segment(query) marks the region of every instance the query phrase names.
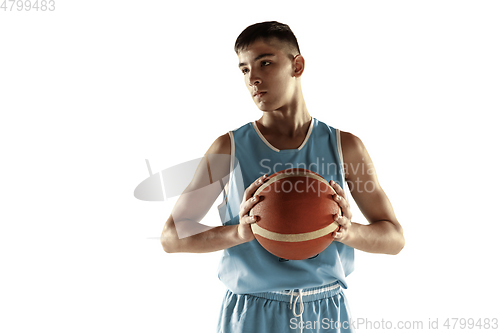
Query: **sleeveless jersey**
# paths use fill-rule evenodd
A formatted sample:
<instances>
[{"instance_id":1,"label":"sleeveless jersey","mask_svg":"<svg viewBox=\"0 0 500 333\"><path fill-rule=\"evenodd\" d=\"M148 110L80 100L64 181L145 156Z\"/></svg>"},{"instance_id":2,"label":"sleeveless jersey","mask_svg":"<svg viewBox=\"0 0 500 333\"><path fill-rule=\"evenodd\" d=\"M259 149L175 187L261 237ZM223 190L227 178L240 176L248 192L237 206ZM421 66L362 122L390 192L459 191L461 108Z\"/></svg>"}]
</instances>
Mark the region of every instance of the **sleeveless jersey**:
<instances>
[{"instance_id":1,"label":"sleeveless jersey","mask_svg":"<svg viewBox=\"0 0 500 333\"><path fill-rule=\"evenodd\" d=\"M239 223L239 211L245 189L259 177L265 174L269 175L288 168L305 168L317 173L328 181L333 180L344 188L344 172L340 139L340 131L329 126L313 118L304 142L298 149L279 150L271 145L260 132L255 122L249 123L229 133L231 140L231 172L228 183L224 190L224 200L218 208L222 223L226 225L234 225ZM255 238L254 240L224 250L218 269L219 278L231 292L241 294L318 287L338 281L342 287L347 288L346 278L354 269L354 249L335 240L317 256L309 259L284 261L265 250Z\"/></svg>"}]
</instances>

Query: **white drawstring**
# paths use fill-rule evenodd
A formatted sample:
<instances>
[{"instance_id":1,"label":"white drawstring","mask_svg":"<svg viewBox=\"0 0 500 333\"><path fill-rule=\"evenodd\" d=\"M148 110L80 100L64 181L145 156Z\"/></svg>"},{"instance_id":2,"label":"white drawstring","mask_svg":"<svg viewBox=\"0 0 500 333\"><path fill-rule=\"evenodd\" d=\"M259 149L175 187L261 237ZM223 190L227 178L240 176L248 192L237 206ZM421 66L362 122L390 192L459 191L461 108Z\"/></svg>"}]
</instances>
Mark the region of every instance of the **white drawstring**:
<instances>
[{"instance_id":1,"label":"white drawstring","mask_svg":"<svg viewBox=\"0 0 500 333\"><path fill-rule=\"evenodd\" d=\"M290 295L290 309L293 309L293 313L295 317L300 317L300 321L301 333L303 332L304 322L303 324L303 319L302 315L304 311L304 306L302 297L305 296L315 295L320 293L324 293L338 288L341 286L337 283L324 287L312 290L306 291L305 292L301 289L297 289L298 293L293 290L278 291L270 292L283 295ZM300 312L298 315L295 310L297 302L300 298ZM293 300L293 296L297 296L294 302ZM292 306L293 303L293 308Z\"/></svg>"},{"instance_id":2,"label":"white drawstring","mask_svg":"<svg viewBox=\"0 0 500 333\"><path fill-rule=\"evenodd\" d=\"M290 297L291 295L290 302L290 309L292 309L295 317L300 317L300 324L301 333L303 332L303 325L304 327L303 319L302 315L304 311L304 308L302 296L302 289L298 289L298 293L295 293L294 290L290 290ZM298 315L296 312L296 306L297 302L300 298L300 312ZM294 301L293 304L293 308L292 306L292 302L295 295L297 296Z\"/></svg>"}]
</instances>

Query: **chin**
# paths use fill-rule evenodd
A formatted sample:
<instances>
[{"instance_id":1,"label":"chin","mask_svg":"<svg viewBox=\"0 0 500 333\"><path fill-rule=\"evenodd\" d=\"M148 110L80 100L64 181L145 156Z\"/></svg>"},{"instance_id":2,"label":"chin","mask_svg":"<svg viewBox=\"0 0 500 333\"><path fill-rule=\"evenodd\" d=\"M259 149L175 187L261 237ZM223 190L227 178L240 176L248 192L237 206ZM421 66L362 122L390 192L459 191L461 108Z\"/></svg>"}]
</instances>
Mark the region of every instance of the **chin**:
<instances>
[{"instance_id":1,"label":"chin","mask_svg":"<svg viewBox=\"0 0 500 333\"><path fill-rule=\"evenodd\" d=\"M260 110L264 112L271 112L276 110L277 108L277 107L270 105L266 104L256 103L256 105L259 109Z\"/></svg>"}]
</instances>

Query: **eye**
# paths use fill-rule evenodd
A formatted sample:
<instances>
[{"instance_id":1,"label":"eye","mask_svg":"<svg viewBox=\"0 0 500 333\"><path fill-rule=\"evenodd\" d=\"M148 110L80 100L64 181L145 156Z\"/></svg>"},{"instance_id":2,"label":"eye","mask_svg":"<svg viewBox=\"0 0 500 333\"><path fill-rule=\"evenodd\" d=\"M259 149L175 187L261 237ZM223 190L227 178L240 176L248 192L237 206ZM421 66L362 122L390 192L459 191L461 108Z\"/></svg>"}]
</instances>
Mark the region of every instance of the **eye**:
<instances>
[{"instance_id":1,"label":"eye","mask_svg":"<svg viewBox=\"0 0 500 333\"><path fill-rule=\"evenodd\" d=\"M261 63L261 67L267 66L271 64L271 62L269 61L262 61Z\"/></svg>"},{"instance_id":2,"label":"eye","mask_svg":"<svg viewBox=\"0 0 500 333\"><path fill-rule=\"evenodd\" d=\"M244 68L241 70L244 75L248 73L248 69L246 68Z\"/></svg>"}]
</instances>

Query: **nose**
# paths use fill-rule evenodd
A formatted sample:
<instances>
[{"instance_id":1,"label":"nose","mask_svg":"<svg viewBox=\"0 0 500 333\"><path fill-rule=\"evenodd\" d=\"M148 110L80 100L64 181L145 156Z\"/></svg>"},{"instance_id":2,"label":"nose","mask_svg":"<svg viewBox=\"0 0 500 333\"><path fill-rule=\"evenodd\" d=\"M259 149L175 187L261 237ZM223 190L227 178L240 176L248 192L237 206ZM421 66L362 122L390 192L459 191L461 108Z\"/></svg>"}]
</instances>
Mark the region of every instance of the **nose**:
<instances>
[{"instance_id":1,"label":"nose","mask_svg":"<svg viewBox=\"0 0 500 333\"><path fill-rule=\"evenodd\" d=\"M250 70L250 72L248 76L249 84L250 86L254 86L258 85L262 83L262 81L259 75L258 76L258 72L254 70Z\"/></svg>"}]
</instances>

